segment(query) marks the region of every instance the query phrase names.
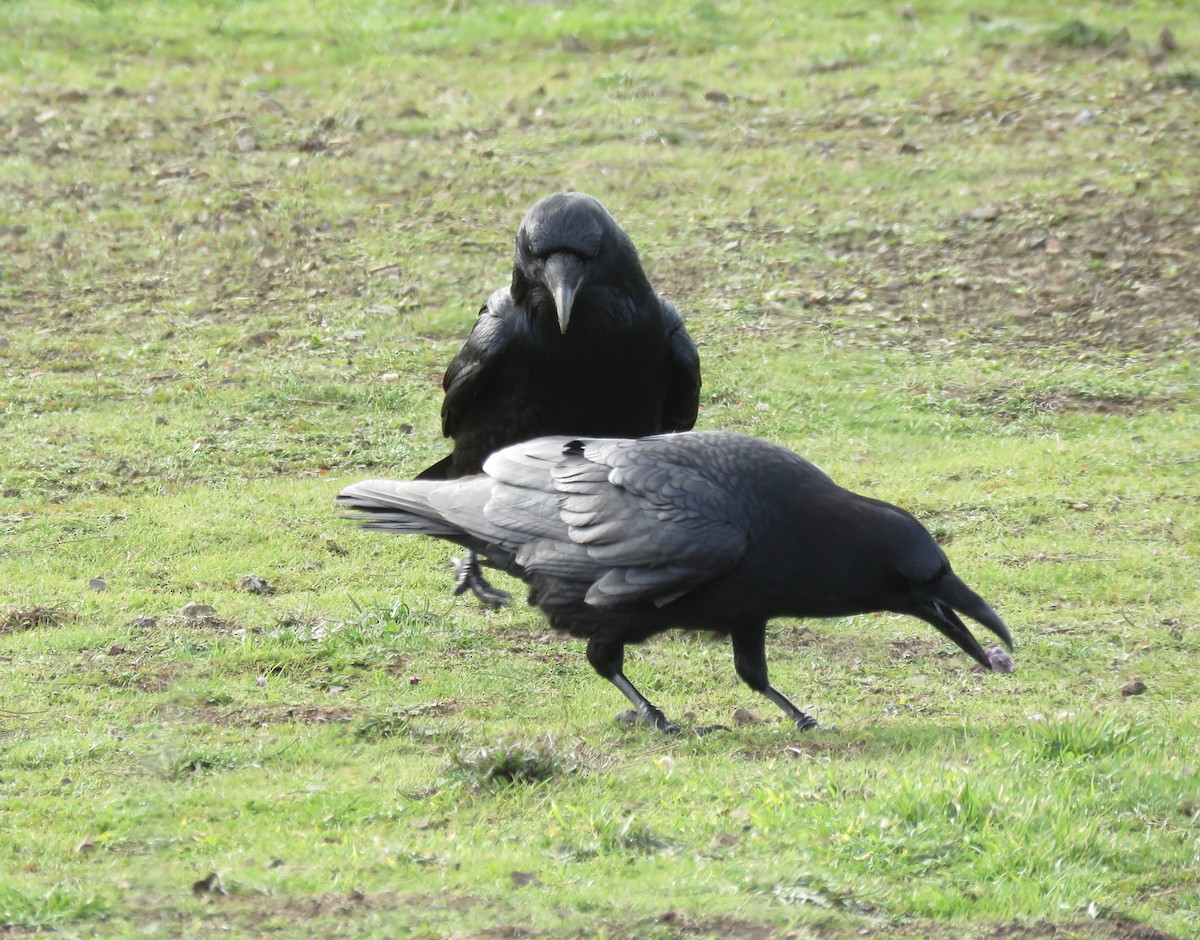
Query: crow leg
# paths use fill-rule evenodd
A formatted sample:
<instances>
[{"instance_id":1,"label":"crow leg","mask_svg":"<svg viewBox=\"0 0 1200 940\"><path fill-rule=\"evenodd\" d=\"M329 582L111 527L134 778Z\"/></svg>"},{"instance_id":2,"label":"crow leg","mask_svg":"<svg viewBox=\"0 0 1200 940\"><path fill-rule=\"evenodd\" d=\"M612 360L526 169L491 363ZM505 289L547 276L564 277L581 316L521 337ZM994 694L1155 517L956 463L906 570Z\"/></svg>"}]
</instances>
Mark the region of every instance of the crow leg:
<instances>
[{"instance_id":1,"label":"crow leg","mask_svg":"<svg viewBox=\"0 0 1200 940\"><path fill-rule=\"evenodd\" d=\"M635 707L635 718L637 722L645 724L667 733L679 733L680 729L638 691L623 673L624 645L619 642L595 636L588 641L586 656L597 673L615 685Z\"/></svg>"},{"instance_id":2,"label":"crow leg","mask_svg":"<svg viewBox=\"0 0 1200 940\"><path fill-rule=\"evenodd\" d=\"M511 594L490 584L483 576L476 551L468 549L463 560L455 559L455 586L452 593L457 597L469 589L482 603L493 608L508 606L511 602Z\"/></svg>"},{"instance_id":3,"label":"crow leg","mask_svg":"<svg viewBox=\"0 0 1200 940\"><path fill-rule=\"evenodd\" d=\"M816 720L795 705L769 683L765 650L765 623L746 629L740 629L731 633L735 669L740 678L751 688L767 697L783 710L794 721L800 730L806 730L817 726Z\"/></svg>"}]
</instances>

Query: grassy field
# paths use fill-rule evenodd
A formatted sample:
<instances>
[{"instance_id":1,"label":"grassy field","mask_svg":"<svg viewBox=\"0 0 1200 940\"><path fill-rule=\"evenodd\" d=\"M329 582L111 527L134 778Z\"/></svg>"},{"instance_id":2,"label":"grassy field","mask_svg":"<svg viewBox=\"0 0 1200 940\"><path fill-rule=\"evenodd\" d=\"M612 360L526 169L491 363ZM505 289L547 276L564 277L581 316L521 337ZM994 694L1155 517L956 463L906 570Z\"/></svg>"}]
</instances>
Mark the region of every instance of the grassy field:
<instances>
[{"instance_id":1,"label":"grassy field","mask_svg":"<svg viewBox=\"0 0 1200 940\"><path fill-rule=\"evenodd\" d=\"M766 3L245 0L5 0L0 8L0 933L101 937L721 937L1162 940L1200 936L1200 486L1200 172L1200 23L1191 2ZM447 451L439 435L440 376L489 292L507 282L518 219L539 196L568 187L596 194L631 233L655 286L678 305L702 351L701 427L744 430L796 448L851 488L909 507L941 539L958 572L996 606L1016 636L1015 673L985 675L923 623L888 615L773 625L768 645L774 683L825 726L802 735L736 680L726 643L672 634L630 652L628 675L673 718L732 730L669 738L614 722L625 701L524 603L497 613L451 597L446 546L361 532L338 518L331 501L342 485L369 476L410 476Z\"/></svg>"}]
</instances>

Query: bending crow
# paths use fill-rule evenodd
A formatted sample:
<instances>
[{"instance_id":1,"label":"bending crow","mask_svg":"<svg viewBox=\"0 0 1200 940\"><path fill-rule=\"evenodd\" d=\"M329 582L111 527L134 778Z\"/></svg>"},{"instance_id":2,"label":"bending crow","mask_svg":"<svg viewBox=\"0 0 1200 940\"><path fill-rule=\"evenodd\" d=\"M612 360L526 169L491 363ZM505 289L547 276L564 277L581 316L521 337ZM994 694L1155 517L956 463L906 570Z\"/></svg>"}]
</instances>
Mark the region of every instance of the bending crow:
<instances>
[{"instance_id":1,"label":"bending crow","mask_svg":"<svg viewBox=\"0 0 1200 940\"><path fill-rule=\"evenodd\" d=\"M511 286L493 293L482 308L472 332L443 377L442 433L454 441L454 451L419 475L417 479L449 479L480 472L486 457L503 446L550 434L627 437L691 429L697 417L700 377L698 353L675 307L655 293L642 269L634 244L604 207L590 195L569 192L553 194L537 202L526 214L517 233ZM483 580L471 548L459 570L455 594L470 588L484 602L499 606L510 598Z\"/></svg>"},{"instance_id":2,"label":"bending crow","mask_svg":"<svg viewBox=\"0 0 1200 940\"><path fill-rule=\"evenodd\" d=\"M487 459L480 474L449 482L371 480L348 487L337 498L370 528L397 533L421 533L454 542L482 555L487 563L527 581L531 600L556 628L586 639L588 662L631 701L640 721L670 732L678 729L636 689L623 672L624 647L670 628L715 631L731 637L736 672L747 685L771 699L804 730L816 722L769 683L765 650L765 625L773 617L833 617L888 610L924 619L989 670L989 658L956 611L975 619L1011 646L1009 630L993 610L954 574L943 551L915 518L898 507L842 489L813 464L774 444L726 432L691 432L632 440L545 438L505 448Z\"/></svg>"}]
</instances>

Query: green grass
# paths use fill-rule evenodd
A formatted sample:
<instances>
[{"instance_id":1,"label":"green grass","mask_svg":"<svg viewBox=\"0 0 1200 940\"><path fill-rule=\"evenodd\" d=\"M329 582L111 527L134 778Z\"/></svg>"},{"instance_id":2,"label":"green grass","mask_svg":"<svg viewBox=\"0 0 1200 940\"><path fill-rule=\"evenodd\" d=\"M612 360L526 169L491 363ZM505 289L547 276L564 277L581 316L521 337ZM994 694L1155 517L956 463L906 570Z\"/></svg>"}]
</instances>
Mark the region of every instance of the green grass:
<instances>
[{"instance_id":1,"label":"green grass","mask_svg":"<svg viewBox=\"0 0 1200 940\"><path fill-rule=\"evenodd\" d=\"M1197 28L1187 2L1041 4L1018 0L934 4L614 3L85 2L14 0L0 4L0 677L0 924L13 935L165 936L1187 938L1200 932L1197 862L1198 460ZM687 728L727 723L733 730L666 739L612 720L625 703L531 608L491 612L450 596L447 548L359 531L338 518L332 496L363 476L409 476L441 455L439 378L488 293L507 281L514 228L531 202L560 187L598 195L629 231L657 288L679 306L702 350L701 426L751 432L799 449L848 487L909 507L1014 629L1016 673L985 676L920 622L885 616L771 625L772 680L826 726L800 735L736 680L727 646L700 636L665 636L629 653L630 678ZM245 574L267 579L270 595L238 589ZM735 724L747 707L766 721Z\"/></svg>"}]
</instances>

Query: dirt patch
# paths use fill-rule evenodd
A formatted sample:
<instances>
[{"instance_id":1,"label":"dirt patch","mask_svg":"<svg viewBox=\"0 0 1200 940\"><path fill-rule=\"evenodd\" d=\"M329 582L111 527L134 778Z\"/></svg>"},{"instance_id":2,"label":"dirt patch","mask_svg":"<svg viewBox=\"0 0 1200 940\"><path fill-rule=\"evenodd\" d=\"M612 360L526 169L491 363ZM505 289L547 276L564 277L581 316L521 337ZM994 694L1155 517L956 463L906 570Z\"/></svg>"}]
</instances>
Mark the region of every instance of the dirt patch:
<instances>
[{"instance_id":1,"label":"dirt patch","mask_svg":"<svg viewBox=\"0 0 1200 940\"><path fill-rule=\"evenodd\" d=\"M275 706L254 706L235 708L206 706L192 712L192 716L197 722L230 727L267 727L272 725L293 723L309 725L320 724L342 724L350 722L355 716L355 710L350 707L320 707L309 705L279 705Z\"/></svg>"},{"instance_id":2,"label":"dirt patch","mask_svg":"<svg viewBox=\"0 0 1200 940\"><path fill-rule=\"evenodd\" d=\"M740 940L769 940L800 936L792 932L781 932L777 926L752 922L732 917L700 918L670 909L633 930L626 936L633 937L644 936L651 931L660 936L665 931L669 937L697 937L710 936Z\"/></svg>"},{"instance_id":3,"label":"dirt patch","mask_svg":"<svg viewBox=\"0 0 1200 940\"><path fill-rule=\"evenodd\" d=\"M737 753L739 757L748 761L773 760L779 759L805 761L834 758L847 759L866 750L866 742L860 739L852 740L830 739L820 727L804 732L793 730L795 725L788 723L791 738L786 740L775 740L739 747Z\"/></svg>"},{"instance_id":4,"label":"dirt patch","mask_svg":"<svg viewBox=\"0 0 1200 940\"><path fill-rule=\"evenodd\" d=\"M981 940L1042 940L1047 937L1056 940L1179 940L1179 938L1151 926L1122 918L1071 922L1060 924L1037 922L1030 924L1014 924L1002 925L983 935Z\"/></svg>"},{"instance_id":5,"label":"dirt patch","mask_svg":"<svg viewBox=\"0 0 1200 940\"><path fill-rule=\"evenodd\" d=\"M1041 414L1085 413L1126 416L1144 414L1154 411L1167 411L1186 404L1188 400L1181 396L1105 395L1066 389L1049 391L1030 388L1015 382L1000 387L980 391L957 386L946 387L936 394L944 407L966 415L982 413L1001 418L1013 418ZM925 394L931 394L929 390L918 390Z\"/></svg>"},{"instance_id":6,"label":"dirt patch","mask_svg":"<svg viewBox=\"0 0 1200 940\"><path fill-rule=\"evenodd\" d=\"M1141 414L1157 410L1166 410L1183 403L1182 399L1164 396L1139 398L1131 396L1101 396L1060 390L1050 394L1034 396L1034 405L1038 411L1046 413L1081 412L1128 415Z\"/></svg>"},{"instance_id":7,"label":"dirt patch","mask_svg":"<svg viewBox=\"0 0 1200 940\"><path fill-rule=\"evenodd\" d=\"M70 619L67 611L36 606L31 608L15 609L0 617L0 635L62 625Z\"/></svg>"},{"instance_id":8,"label":"dirt patch","mask_svg":"<svg viewBox=\"0 0 1200 940\"><path fill-rule=\"evenodd\" d=\"M1015 202L995 209L995 217L951 219L941 241L912 244L888 229L846 236L840 252L850 267L834 280L819 270L799 280L807 286L791 296L821 328L860 339L923 340L935 335L1034 346L1066 342L1089 348L1167 351L1200 341L1200 232L1180 207L1200 194L1160 203L1146 193L1097 198L1093 204L1070 199L1043 207ZM1034 221L1040 214L1054 219L1049 225Z\"/></svg>"},{"instance_id":9,"label":"dirt patch","mask_svg":"<svg viewBox=\"0 0 1200 940\"><path fill-rule=\"evenodd\" d=\"M518 629L505 631L504 639L508 644L508 651L542 662L564 666L577 661L579 656L578 645L570 642L570 638L567 634L550 629Z\"/></svg>"},{"instance_id":10,"label":"dirt patch","mask_svg":"<svg viewBox=\"0 0 1200 940\"><path fill-rule=\"evenodd\" d=\"M465 910L482 903L477 899L444 894L433 897L409 896L389 891L366 893L355 891L344 893L325 893L301 898L253 897L239 892L237 885L232 883L222 889L230 892L212 894L201 919L213 930L234 930L244 928L267 928L273 922L285 925L335 918L345 920L371 912L397 911L406 908L421 911ZM163 917L164 905L160 899L142 898L130 903L142 916L137 919L147 923L163 923L179 920L194 925L192 915L168 911Z\"/></svg>"},{"instance_id":11,"label":"dirt patch","mask_svg":"<svg viewBox=\"0 0 1200 940\"><path fill-rule=\"evenodd\" d=\"M162 692L168 689L172 680L179 670L175 666L169 667L162 665L151 667L136 667L116 681L111 683L145 693L155 693Z\"/></svg>"}]
</instances>

